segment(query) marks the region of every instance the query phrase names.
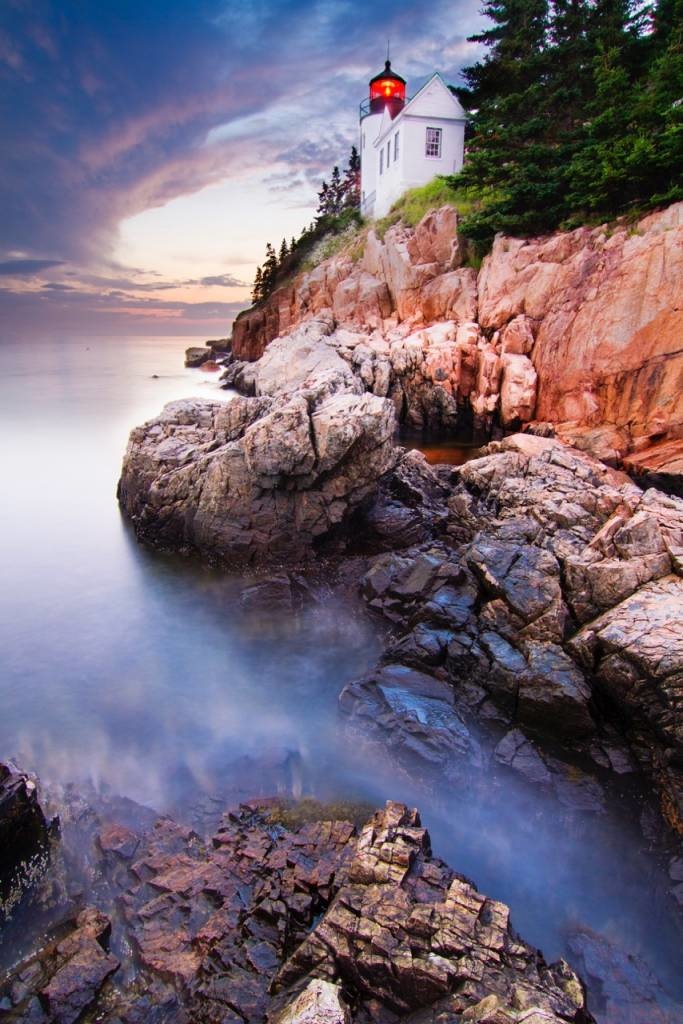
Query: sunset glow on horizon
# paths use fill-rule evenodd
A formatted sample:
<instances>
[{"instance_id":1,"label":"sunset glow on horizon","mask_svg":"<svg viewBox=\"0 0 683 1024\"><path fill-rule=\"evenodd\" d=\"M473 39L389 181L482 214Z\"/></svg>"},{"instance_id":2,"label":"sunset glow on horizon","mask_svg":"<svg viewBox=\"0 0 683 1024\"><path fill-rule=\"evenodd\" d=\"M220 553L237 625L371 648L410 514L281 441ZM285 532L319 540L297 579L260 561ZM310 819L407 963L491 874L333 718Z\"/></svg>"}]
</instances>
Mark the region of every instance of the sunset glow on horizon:
<instances>
[{"instance_id":1,"label":"sunset glow on horizon","mask_svg":"<svg viewBox=\"0 0 683 1024\"><path fill-rule=\"evenodd\" d=\"M7 154L0 175L3 217L0 239L0 310L4 340L29 333L174 334L225 337L237 312L248 304L253 276L267 243L299 235L314 217L319 185L335 163L344 164L358 133L358 105L367 95L368 81L381 67L388 35L396 69L415 90L436 68L454 82L475 49L465 39L479 25L476 1L438 2L416 20L413 4L381 2L374 5L320 2L246 4L214 0L195 5L157 0L141 7L130 0L85 7L72 0L8 0L0 14L0 79L3 91L3 137Z\"/></svg>"}]
</instances>

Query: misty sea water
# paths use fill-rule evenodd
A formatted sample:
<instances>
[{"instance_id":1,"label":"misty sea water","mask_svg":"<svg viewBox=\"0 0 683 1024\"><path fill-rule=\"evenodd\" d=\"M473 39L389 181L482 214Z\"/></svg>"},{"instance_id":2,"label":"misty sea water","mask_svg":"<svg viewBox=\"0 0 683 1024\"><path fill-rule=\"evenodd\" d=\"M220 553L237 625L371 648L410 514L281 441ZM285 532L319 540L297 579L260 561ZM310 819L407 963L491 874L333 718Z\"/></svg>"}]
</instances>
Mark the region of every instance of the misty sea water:
<instances>
[{"instance_id":1,"label":"misty sea water","mask_svg":"<svg viewBox=\"0 0 683 1024\"><path fill-rule=\"evenodd\" d=\"M568 954L568 935L576 923L593 929L645 959L674 998L683 1000L679 953L681 938L661 855L648 849L637 820L639 801L615 793L603 813L582 812L513 779L493 784L487 771L473 767L465 785L446 783L429 792L394 771L378 756L347 742L337 713L337 695L345 683L371 668L380 650L380 634L360 604L331 597L301 612L246 616L239 601L243 583L239 575L141 548L119 513L115 491L129 429L158 413L166 401L190 396L231 400L216 388L216 376L183 369L183 351L195 338L66 338L0 343L0 471L4 494L0 509L0 759L10 757L48 783L73 783L120 794L160 811L189 816L204 797L229 800L277 791L382 802L390 798L418 804L437 853L489 894L510 904L514 926L550 958ZM632 1018L634 1024L651 1024L645 1016Z\"/></svg>"}]
</instances>

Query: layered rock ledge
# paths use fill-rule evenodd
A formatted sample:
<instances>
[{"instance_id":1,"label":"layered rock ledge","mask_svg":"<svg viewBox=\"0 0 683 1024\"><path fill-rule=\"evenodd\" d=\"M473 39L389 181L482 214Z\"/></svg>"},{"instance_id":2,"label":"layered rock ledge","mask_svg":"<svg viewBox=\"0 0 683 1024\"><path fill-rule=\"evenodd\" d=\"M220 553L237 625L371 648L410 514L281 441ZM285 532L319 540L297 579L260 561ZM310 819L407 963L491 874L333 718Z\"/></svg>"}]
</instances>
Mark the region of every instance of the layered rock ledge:
<instances>
[{"instance_id":1,"label":"layered rock ledge","mask_svg":"<svg viewBox=\"0 0 683 1024\"><path fill-rule=\"evenodd\" d=\"M393 399L400 419L414 427L477 429L484 434L533 422L605 460L614 462L631 453L638 457L657 444L656 471L661 482L679 477L683 443L683 315L680 283L683 278L683 204L679 203L630 225L588 228L527 240L498 237L479 271L464 265L456 211L447 206L427 214L414 230L397 224L381 239L370 229L361 255L341 253L276 291L267 302L239 316L234 326L231 349L236 360L258 360L270 342L312 317L328 316L338 331L348 332L349 359L357 366L369 389Z\"/></svg>"},{"instance_id":2,"label":"layered rock ledge","mask_svg":"<svg viewBox=\"0 0 683 1024\"><path fill-rule=\"evenodd\" d=\"M463 757L473 757L464 722L471 719L502 724L509 729L496 752L498 759L541 783L552 783L551 761L557 748L619 772L627 770L620 747L625 738L636 758L658 783L668 822L683 833L683 502L653 489L643 492L627 476L555 440L520 434L490 446L490 453L457 469L421 467L419 482L413 473L412 507L399 509L390 482L406 471L406 459L389 475L365 521L365 534L379 530L381 540L401 530L418 541L374 558L360 585L367 602L393 623L393 639L375 672L345 688L340 705L352 722L400 751L403 747L446 772ZM423 507L432 508L431 533Z\"/></svg>"},{"instance_id":3,"label":"layered rock ledge","mask_svg":"<svg viewBox=\"0 0 683 1024\"><path fill-rule=\"evenodd\" d=\"M227 815L209 843L165 818L143 834L111 822L95 838L100 897L119 907L117 914L90 906L81 912L37 953L13 969L1 989L3 1018L20 1024L71 1024L87 1012L88 1019L121 1024L149 1021L293 1024L304 1021L343 1024L358 1022L479 1021L488 1024L591 1024L583 984L564 960L551 964L512 931L506 906L479 893L472 883L432 856L429 837L416 811L391 802L360 830L348 822L321 821L290 831L270 823L267 812L248 806Z\"/></svg>"}]
</instances>

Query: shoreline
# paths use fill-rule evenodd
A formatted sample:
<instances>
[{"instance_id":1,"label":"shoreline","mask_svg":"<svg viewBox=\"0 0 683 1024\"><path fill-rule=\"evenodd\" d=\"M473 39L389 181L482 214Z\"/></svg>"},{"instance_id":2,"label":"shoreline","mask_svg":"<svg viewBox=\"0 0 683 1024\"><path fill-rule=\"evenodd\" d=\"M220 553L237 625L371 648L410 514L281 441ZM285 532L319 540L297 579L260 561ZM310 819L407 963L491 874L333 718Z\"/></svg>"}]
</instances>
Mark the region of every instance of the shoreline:
<instances>
[{"instance_id":1,"label":"shoreline","mask_svg":"<svg viewBox=\"0 0 683 1024\"><path fill-rule=\"evenodd\" d=\"M334 565L342 589L360 591L369 614L381 616L389 632L376 666L345 685L338 699L349 744L379 748L398 775L404 773L428 791L435 781L463 784L463 769L489 781L515 779L576 815L597 815L619 792L639 793L639 779L660 795L662 819L658 823L645 799L639 827L669 865L672 895L683 903L683 886L677 884L681 853L683 778L677 766L677 720L668 689L678 676L668 636L681 602L683 502L651 488L644 492L622 473L554 437L519 432L491 442L476 458L459 466L429 465L422 455L395 445L395 404L378 383L376 357L356 358L364 343L323 314L295 325L254 363L230 365L231 378L247 393L215 410L203 399L176 402L131 435L120 487L121 504L141 540L163 551L195 551L220 563L249 569L245 612L254 617L274 603L293 611L315 599L307 573L327 576ZM72 929L74 948L88 946L106 980L114 968L104 935L112 925L91 914ZM584 934L575 947L577 959L605 956L609 967L599 984L616 983L618 955L606 953L605 939ZM117 834L110 849L89 837L122 878L131 837ZM182 870L196 839L175 833L168 871ZM178 955L174 985L193 987L185 952L194 956L198 935ZM591 1020L577 1001L573 1016L542 1017L546 1020ZM499 1002L483 1009L517 1013L521 1008ZM421 401L432 402L433 384L421 387ZM345 1017L344 997L335 1011ZM663 650L671 656L661 672ZM644 621L649 639L641 644Z\"/></svg>"}]
</instances>

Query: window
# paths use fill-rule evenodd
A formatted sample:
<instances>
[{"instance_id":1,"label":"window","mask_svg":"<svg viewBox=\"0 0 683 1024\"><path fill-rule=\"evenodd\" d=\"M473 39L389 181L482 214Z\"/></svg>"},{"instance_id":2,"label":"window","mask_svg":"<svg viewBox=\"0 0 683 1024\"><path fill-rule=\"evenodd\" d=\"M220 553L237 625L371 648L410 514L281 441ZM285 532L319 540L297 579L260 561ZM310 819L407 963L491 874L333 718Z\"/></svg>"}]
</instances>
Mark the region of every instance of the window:
<instances>
[{"instance_id":1,"label":"window","mask_svg":"<svg viewBox=\"0 0 683 1024\"><path fill-rule=\"evenodd\" d=\"M379 170L380 176L383 172L383 164L384 152L383 147L380 151L379 168Z\"/></svg>"},{"instance_id":2,"label":"window","mask_svg":"<svg viewBox=\"0 0 683 1024\"><path fill-rule=\"evenodd\" d=\"M441 156L442 128L434 128L426 127L426 136L425 157L440 158Z\"/></svg>"},{"instance_id":3,"label":"window","mask_svg":"<svg viewBox=\"0 0 683 1024\"><path fill-rule=\"evenodd\" d=\"M365 134L363 131L361 141L361 148L364 149L365 149Z\"/></svg>"},{"instance_id":4,"label":"window","mask_svg":"<svg viewBox=\"0 0 683 1024\"><path fill-rule=\"evenodd\" d=\"M399 135L398 131L394 137L394 163L398 159L399 151Z\"/></svg>"},{"instance_id":5,"label":"window","mask_svg":"<svg viewBox=\"0 0 683 1024\"><path fill-rule=\"evenodd\" d=\"M390 162L390 148L391 144L389 140L387 143L386 163L388 169Z\"/></svg>"}]
</instances>

